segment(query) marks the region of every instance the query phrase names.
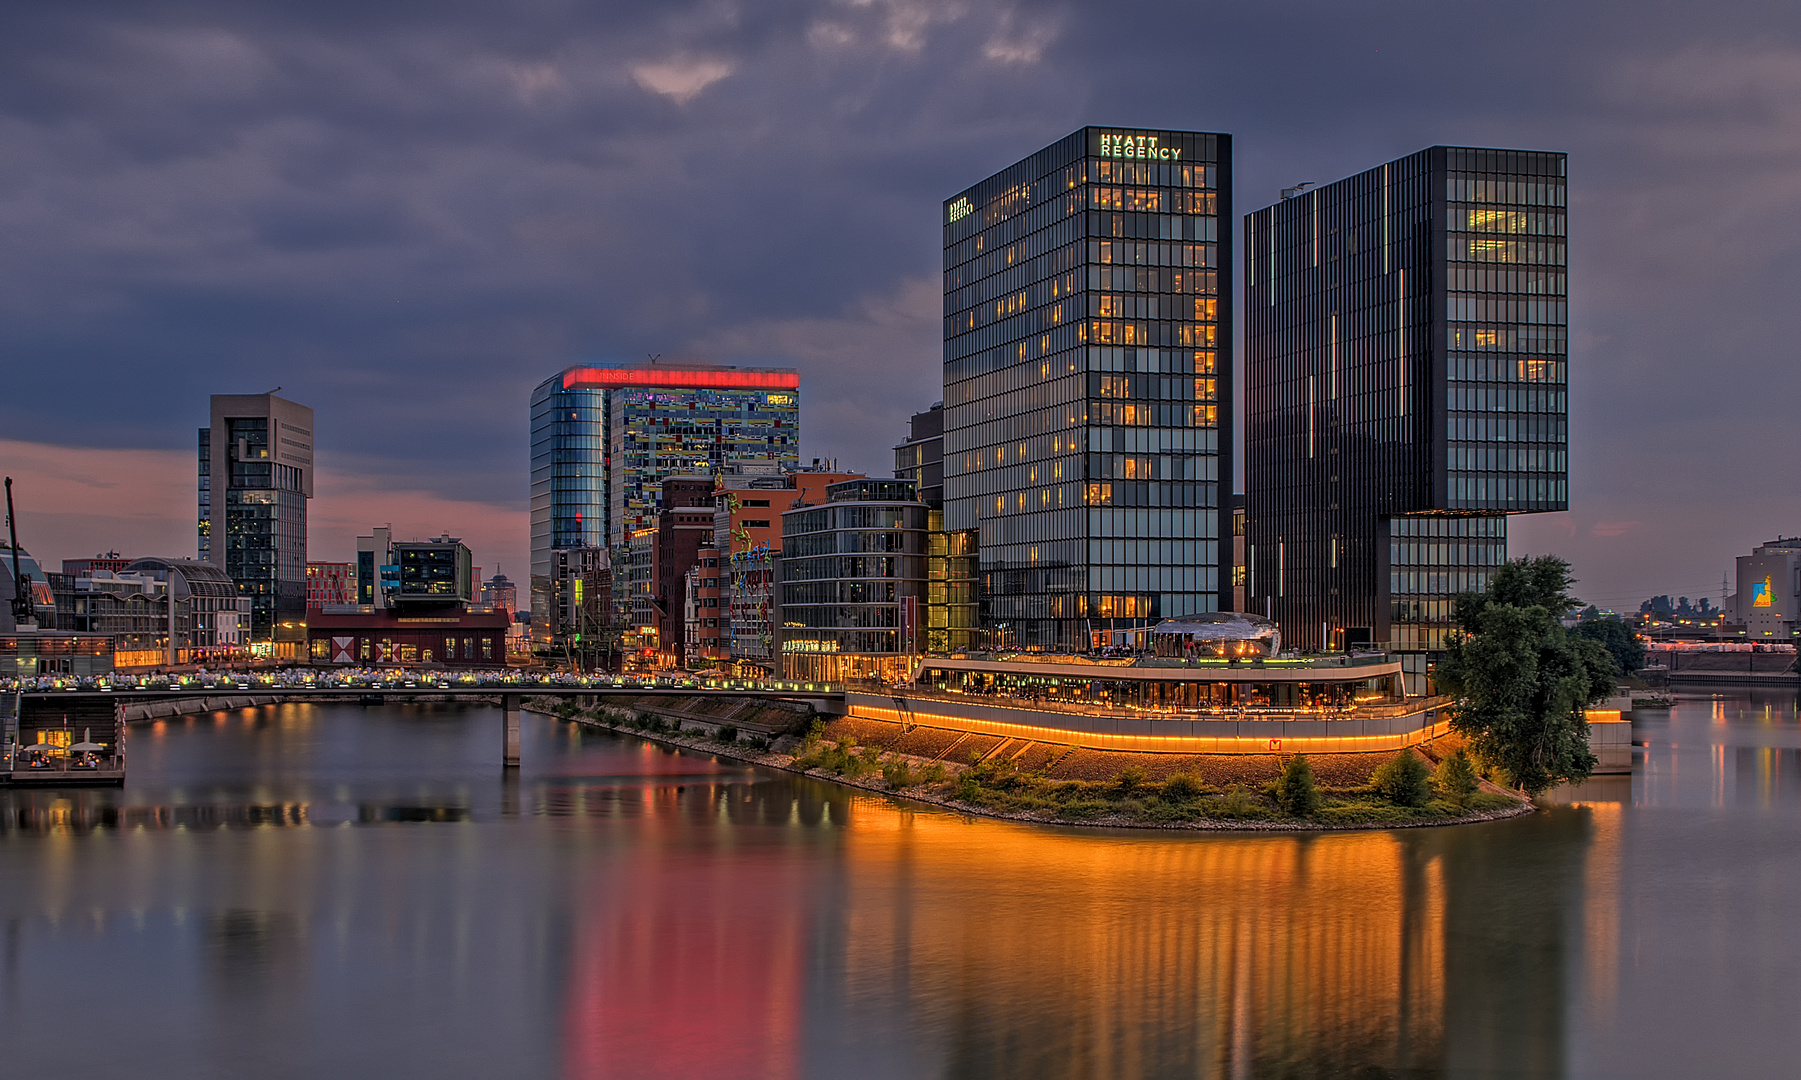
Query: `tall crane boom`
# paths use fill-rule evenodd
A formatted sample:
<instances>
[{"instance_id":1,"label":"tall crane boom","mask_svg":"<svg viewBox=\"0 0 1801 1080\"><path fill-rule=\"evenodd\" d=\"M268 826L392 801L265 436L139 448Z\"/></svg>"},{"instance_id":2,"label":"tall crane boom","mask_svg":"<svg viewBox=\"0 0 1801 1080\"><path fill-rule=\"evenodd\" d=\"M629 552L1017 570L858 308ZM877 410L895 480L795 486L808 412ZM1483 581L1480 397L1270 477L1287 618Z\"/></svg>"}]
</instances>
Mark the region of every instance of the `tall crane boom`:
<instances>
[{"instance_id":1,"label":"tall crane boom","mask_svg":"<svg viewBox=\"0 0 1801 1080\"><path fill-rule=\"evenodd\" d=\"M5 485L11 560L11 571L15 589L15 594L11 601L15 623L22 624L35 620L35 611L26 593L20 569L18 541L12 491L13 481L11 477L5 477Z\"/></svg>"}]
</instances>

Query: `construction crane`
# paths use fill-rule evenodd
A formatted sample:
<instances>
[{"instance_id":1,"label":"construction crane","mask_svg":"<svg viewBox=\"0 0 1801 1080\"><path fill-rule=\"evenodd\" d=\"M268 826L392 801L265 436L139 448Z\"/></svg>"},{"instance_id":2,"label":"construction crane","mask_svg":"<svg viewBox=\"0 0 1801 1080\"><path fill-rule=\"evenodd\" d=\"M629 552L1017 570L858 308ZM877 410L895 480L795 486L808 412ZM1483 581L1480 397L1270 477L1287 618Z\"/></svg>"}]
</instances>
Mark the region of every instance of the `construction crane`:
<instances>
[{"instance_id":1,"label":"construction crane","mask_svg":"<svg viewBox=\"0 0 1801 1080\"><path fill-rule=\"evenodd\" d=\"M11 570L15 591L11 604L16 625L23 626L28 623L35 624L35 609L25 590L24 580L21 574L19 548L12 491L13 479L6 476L4 484L6 492L7 516L10 544Z\"/></svg>"}]
</instances>

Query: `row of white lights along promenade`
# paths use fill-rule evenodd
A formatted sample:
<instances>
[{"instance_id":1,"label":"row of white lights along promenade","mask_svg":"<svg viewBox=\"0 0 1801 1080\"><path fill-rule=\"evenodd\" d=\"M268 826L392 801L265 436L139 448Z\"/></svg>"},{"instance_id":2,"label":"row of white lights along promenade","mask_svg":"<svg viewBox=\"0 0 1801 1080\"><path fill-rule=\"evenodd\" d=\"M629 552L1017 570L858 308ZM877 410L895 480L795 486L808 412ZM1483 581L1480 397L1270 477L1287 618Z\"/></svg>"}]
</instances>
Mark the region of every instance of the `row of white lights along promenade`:
<instances>
[{"instance_id":1,"label":"row of white lights along promenade","mask_svg":"<svg viewBox=\"0 0 1801 1080\"><path fill-rule=\"evenodd\" d=\"M1237 613L1216 613L1120 635L1105 655L966 654L923 660L910 682L829 684L692 677L641 678L499 671L455 674L390 670L171 678L25 681L15 689L53 693L62 690L211 693L248 692L287 694L382 691L492 693L683 692L842 696L845 710L856 716L1096 748L1240 753L1391 749L1410 745L1440 734L1435 699L1405 698L1398 663L1382 654L1280 657L1280 635L1268 620Z\"/></svg>"}]
</instances>

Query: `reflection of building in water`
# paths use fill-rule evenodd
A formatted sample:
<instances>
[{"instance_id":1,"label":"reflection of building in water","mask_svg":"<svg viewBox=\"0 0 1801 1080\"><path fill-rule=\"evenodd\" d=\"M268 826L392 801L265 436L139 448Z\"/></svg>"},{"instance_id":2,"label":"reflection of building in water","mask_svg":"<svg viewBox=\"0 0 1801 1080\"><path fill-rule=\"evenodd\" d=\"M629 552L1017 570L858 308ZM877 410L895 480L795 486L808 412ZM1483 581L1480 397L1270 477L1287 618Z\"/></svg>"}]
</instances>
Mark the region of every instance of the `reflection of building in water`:
<instances>
[{"instance_id":1,"label":"reflection of building in water","mask_svg":"<svg viewBox=\"0 0 1801 1080\"><path fill-rule=\"evenodd\" d=\"M842 803L804 807L792 797L769 800L771 786L791 796L789 785L697 784L583 793L587 814L642 816L663 842L638 844L621 862L601 861L588 888L571 959L564 1030L564 1073L569 1078L698 1076L733 1077L793 1076L799 1073L802 1000L811 911L808 875L781 849L730 851L730 831L717 828L722 821L791 822L802 829L842 815ZM685 832L684 818L699 817L701 827L690 834L695 843L720 846L701 857L673 834Z\"/></svg>"},{"instance_id":2,"label":"reflection of building in water","mask_svg":"<svg viewBox=\"0 0 1801 1080\"><path fill-rule=\"evenodd\" d=\"M643 787L572 790L562 811L592 818L631 818L640 841L585 883L564 1024L565 1065L571 1077L665 1074L846 1075L881 1059L905 1074L987 1077L1186 1075L1216 1077L1495 1074L1557 1077L1565 1070L1567 984L1578 949L1594 979L1618 970L1617 857L1596 853L1594 813L1559 809L1493 828L1249 837L1072 834L922 813L802 781L718 783L688 775ZM768 825L787 825L792 837L772 843Z\"/></svg>"},{"instance_id":3,"label":"reflection of building in water","mask_svg":"<svg viewBox=\"0 0 1801 1080\"><path fill-rule=\"evenodd\" d=\"M1421 842L1442 860L1446 879L1444 965L1445 1070L1452 1075L1562 1076L1568 1059L1567 1015L1572 956L1582 953L1585 943L1572 939L1583 924L1572 917L1582 911L1583 862L1595 836L1592 811L1553 809L1499 829L1483 826L1422 831Z\"/></svg>"},{"instance_id":4,"label":"reflection of building in water","mask_svg":"<svg viewBox=\"0 0 1801 1080\"><path fill-rule=\"evenodd\" d=\"M1801 804L1801 749L1773 747L1741 747L1733 748L1735 763L1734 779L1737 803L1767 808Z\"/></svg>"},{"instance_id":5,"label":"reflection of building in water","mask_svg":"<svg viewBox=\"0 0 1801 1080\"><path fill-rule=\"evenodd\" d=\"M985 826L978 832L947 816L879 813L862 804L852 842L861 880L890 866L890 880L867 883L841 929L843 964L822 963L821 977L842 984L811 990L810 999L837 1003L847 1013L820 1026L853 1031L879 1018L856 1016L859 984L903 981L916 1000L949 1001L945 1073L958 1076L1141 1075L1148 1070L1202 1076L1347 1075L1364 1068L1433 1069L1442 1056L1444 886L1439 868L1409 837L1386 834L1149 842L1050 834Z\"/></svg>"}]
</instances>

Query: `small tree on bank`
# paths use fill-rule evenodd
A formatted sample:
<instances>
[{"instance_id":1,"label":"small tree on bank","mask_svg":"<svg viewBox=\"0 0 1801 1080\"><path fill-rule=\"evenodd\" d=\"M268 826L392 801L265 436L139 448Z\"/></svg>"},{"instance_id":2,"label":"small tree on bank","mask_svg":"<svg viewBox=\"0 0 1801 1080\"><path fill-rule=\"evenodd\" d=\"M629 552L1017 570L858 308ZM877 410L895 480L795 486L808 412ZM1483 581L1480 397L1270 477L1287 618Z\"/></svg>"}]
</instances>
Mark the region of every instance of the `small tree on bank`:
<instances>
[{"instance_id":1,"label":"small tree on bank","mask_svg":"<svg viewBox=\"0 0 1801 1080\"><path fill-rule=\"evenodd\" d=\"M1320 797L1314 775L1306 756L1297 754L1287 759L1276 783L1274 793L1277 804L1286 813L1299 817L1311 816L1319 807Z\"/></svg>"},{"instance_id":2,"label":"small tree on bank","mask_svg":"<svg viewBox=\"0 0 1801 1080\"><path fill-rule=\"evenodd\" d=\"M1430 768L1413 750L1407 749L1397 754L1377 770L1372 777L1373 786L1384 796L1399 805L1409 807L1424 807L1430 796Z\"/></svg>"},{"instance_id":3,"label":"small tree on bank","mask_svg":"<svg viewBox=\"0 0 1801 1080\"><path fill-rule=\"evenodd\" d=\"M1486 593L1460 595L1453 608L1454 630L1435 672L1440 689L1458 699L1449 709L1451 728L1467 738L1476 758L1502 770L1514 785L1534 796L1555 784L1587 778L1597 760L1589 751L1585 709L1608 695L1618 674L1613 660L1601 642L1569 635L1559 619L1577 604L1566 591L1573 582L1567 562L1552 555L1506 562L1491 576Z\"/></svg>"},{"instance_id":4,"label":"small tree on bank","mask_svg":"<svg viewBox=\"0 0 1801 1080\"><path fill-rule=\"evenodd\" d=\"M1432 776L1432 787L1439 798L1460 808L1466 805L1478 788L1477 778L1464 750L1459 748L1455 753L1441 761Z\"/></svg>"}]
</instances>

